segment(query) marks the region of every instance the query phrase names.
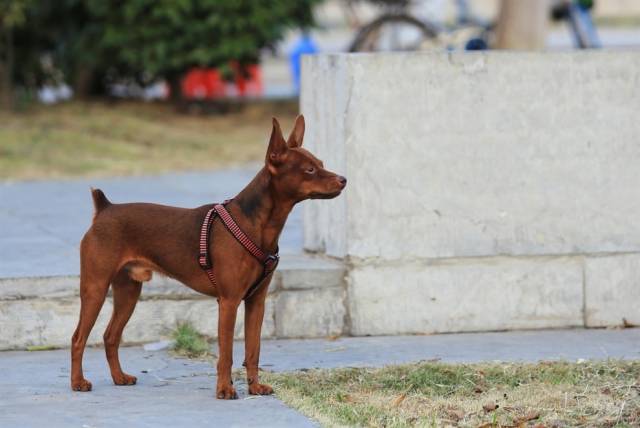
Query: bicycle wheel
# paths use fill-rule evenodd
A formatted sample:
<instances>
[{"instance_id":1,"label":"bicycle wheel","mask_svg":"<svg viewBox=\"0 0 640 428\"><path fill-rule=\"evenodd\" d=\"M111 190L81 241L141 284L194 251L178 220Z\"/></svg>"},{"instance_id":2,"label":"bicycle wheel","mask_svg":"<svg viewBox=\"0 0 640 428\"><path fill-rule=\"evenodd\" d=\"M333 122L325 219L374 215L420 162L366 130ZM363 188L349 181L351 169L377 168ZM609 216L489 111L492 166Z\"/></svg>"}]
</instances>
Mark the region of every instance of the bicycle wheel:
<instances>
[{"instance_id":1,"label":"bicycle wheel","mask_svg":"<svg viewBox=\"0 0 640 428\"><path fill-rule=\"evenodd\" d=\"M436 40L440 29L434 24L427 21L422 21L410 15L401 13L397 14L386 14L379 17L370 23L361 28L350 45L349 52L397 51L409 51L421 49L426 45L433 44Z\"/></svg>"}]
</instances>

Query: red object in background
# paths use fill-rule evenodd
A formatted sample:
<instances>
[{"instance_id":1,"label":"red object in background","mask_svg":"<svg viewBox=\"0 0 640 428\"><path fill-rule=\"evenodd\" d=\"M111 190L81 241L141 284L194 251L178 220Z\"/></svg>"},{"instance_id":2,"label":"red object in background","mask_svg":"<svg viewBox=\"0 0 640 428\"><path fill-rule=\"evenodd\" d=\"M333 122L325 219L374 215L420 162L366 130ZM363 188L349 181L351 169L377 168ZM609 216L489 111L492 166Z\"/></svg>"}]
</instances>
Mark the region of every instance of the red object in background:
<instances>
[{"instance_id":1,"label":"red object in background","mask_svg":"<svg viewBox=\"0 0 640 428\"><path fill-rule=\"evenodd\" d=\"M234 81L228 81L223 80L220 72L214 68L195 68L190 70L185 76L182 82L182 87L183 97L187 99L196 99L201 100L243 96L261 96L263 89L260 65L251 65L246 68L245 75L241 72L238 65L235 63L231 66L234 71Z\"/></svg>"},{"instance_id":2,"label":"red object in background","mask_svg":"<svg viewBox=\"0 0 640 428\"><path fill-rule=\"evenodd\" d=\"M220 73L215 69L194 68L187 73L182 82L182 87L183 97L194 99L203 99L220 98L226 96L226 90L224 82L221 77Z\"/></svg>"},{"instance_id":3,"label":"red object in background","mask_svg":"<svg viewBox=\"0 0 640 428\"><path fill-rule=\"evenodd\" d=\"M236 64L234 67L236 77L235 78L235 82L240 96L257 96L261 95L263 90L262 81L261 70L258 65L251 65L246 67L244 75L240 72L239 68Z\"/></svg>"}]
</instances>

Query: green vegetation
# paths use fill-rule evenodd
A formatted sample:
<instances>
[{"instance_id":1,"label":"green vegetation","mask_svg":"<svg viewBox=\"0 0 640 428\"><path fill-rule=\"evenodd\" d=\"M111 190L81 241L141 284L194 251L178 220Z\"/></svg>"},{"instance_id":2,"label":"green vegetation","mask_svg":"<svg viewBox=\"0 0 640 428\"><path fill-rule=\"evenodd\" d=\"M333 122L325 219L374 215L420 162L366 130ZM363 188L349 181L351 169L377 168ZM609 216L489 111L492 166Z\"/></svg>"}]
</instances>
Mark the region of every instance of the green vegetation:
<instances>
[{"instance_id":1,"label":"green vegetation","mask_svg":"<svg viewBox=\"0 0 640 428\"><path fill-rule=\"evenodd\" d=\"M180 323L177 327L173 334L173 338L175 342L173 349L178 355L185 356L189 358L202 358L211 356L211 346L205 337L200 333L189 323Z\"/></svg>"},{"instance_id":2,"label":"green vegetation","mask_svg":"<svg viewBox=\"0 0 640 428\"><path fill-rule=\"evenodd\" d=\"M42 179L81 176L116 176L149 174L185 170L205 170L263 160L271 127L271 115L277 115L285 127L293 122L296 108L285 105L250 105L242 111L221 116L208 116L177 114L172 107L163 104L121 103L113 106L102 103L84 103L76 102L49 107L39 106L19 114L0 111L0 179Z\"/></svg>"},{"instance_id":3,"label":"green vegetation","mask_svg":"<svg viewBox=\"0 0 640 428\"><path fill-rule=\"evenodd\" d=\"M272 47L289 29L312 26L312 6L319 0L182 0L158 2L154 0L123 0L116 3L97 0L38 1L33 0L0 0L0 84L5 76L15 87L32 89L43 83L57 83L64 81L71 84L80 96L105 92L105 84L120 79L145 83L158 79L167 79L172 85L174 95L178 94L179 82L183 73L193 67L219 67L230 71L231 61L241 66L258 63L261 49ZM8 88L2 85L0 91L5 93Z\"/></svg>"},{"instance_id":4,"label":"green vegetation","mask_svg":"<svg viewBox=\"0 0 640 428\"><path fill-rule=\"evenodd\" d=\"M412 365L392 366L381 369L338 369L263 375L265 381L273 383L277 395L287 403L326 426L430 426L494 427L559 426L609 426L628 427L640 425L640 362L607 361L578 363L556 362L542 362L537 364L503 363L457 365L426 362Z\"/></svg>"},{"instance_id":5,"label":"green vegetation","mask_svg":"<svg viewBox=\"0 0 640 428\"><path fill-rule=\"evenodd\" d=\"M58 349L58 347L51 345L32 345L34 346L29 346L27 347L27 351L34 352L41 351L45 351Z\"/></svg>"},{"instance_id":6,"label":"green vegetation","mask_svg":"<svg viewBox=\"0 0 640 428\"><path fill-rule=\"evenodd\" d=\"M97 1L89 2L89 14L104 27L104 33L97 44L103 48L106 58L115 58L124 70L132 70L171 80L179 76L187 69L194 66L228 66L230 61L236 61L241 64L254 64L258 62L260 50L273 44L280 39L288 28L310 25L312 20L311 7L313 0L288 1L284 0L188 0L164 2L159 6L155 0L126 0L122 7L114 8L107 2Z\"/></svg>"}]
</instances>

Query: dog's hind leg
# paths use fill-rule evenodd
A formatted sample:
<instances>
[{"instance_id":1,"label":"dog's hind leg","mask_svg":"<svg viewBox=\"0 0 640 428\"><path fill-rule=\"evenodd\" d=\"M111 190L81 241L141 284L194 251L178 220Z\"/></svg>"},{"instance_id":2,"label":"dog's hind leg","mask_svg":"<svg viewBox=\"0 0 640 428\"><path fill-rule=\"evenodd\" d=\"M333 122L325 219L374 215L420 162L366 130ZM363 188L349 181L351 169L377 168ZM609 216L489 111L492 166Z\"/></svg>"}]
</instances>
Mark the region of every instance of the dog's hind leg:
<instances>
[{"instance_id":1,"label":"dog's hind leg","mask_svg":"<svg viewBox=\"0 0 640 428\"><path fill-rule=\"evenodd\" d=\"M113 301L113 314L104 334L104 341L106 356L109 365L112 378L116 385L133 385L138 381L136 377L127 374L123 372L120 365L118 351L123 331L133 312L139 298L142 286L141 282L131 278L128 270L124 268L118 272L112 283Z\"/></svg>"},{"instance_id":2,"label":"dog's hind leg","mask_svg":"<svg viewBox=\"0 0 640 428\"><path fill-rule=\"evenodd\" d=\"M71 352L71 386L74 391L90 391L92 388L92 384L83 377L82 361L84 350L87 340L102 307L108 290L110 278L106 275L102 277L81 272L80 291L81 303L80 316L78 325L72 337Z\"/></svg>"},{"instance_id":3,"label":"dog's hind leg","mask_svg":"<svg viewBox=\"0 0 640 428\"><path fill-rule=\"evenodd\" d=\"M81 243L81 252L80 293L81 304L79 321L72 338L71 349L71 388L76 391L91 391L92 384L83 377L82 360L87 340L105 300L110 283L117 270L118 259L113 253L99 247L98 240L88 231Z\"/></svg>"}]
</instances>

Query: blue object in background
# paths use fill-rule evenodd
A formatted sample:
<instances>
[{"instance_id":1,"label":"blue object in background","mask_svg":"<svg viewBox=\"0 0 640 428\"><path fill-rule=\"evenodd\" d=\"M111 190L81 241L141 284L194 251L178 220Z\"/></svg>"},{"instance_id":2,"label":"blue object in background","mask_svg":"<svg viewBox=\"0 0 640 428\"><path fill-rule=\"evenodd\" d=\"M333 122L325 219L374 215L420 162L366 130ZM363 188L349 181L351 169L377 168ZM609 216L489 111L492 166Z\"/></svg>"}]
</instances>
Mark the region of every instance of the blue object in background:
<instances>
[{"instance_id":1,"label":"blue object in background","mask_svg":"<svg viewBox=\"0 0 640 428\"><path fill-rule=\"evenodd\" d=\"M302 55L317 53L318 49L314 41L308 33L303 33L302 35L294 45L289 54L289 61L294 85L295 93L298 94L300 90L300 80L301 68L300 59Z\"/></svg>"},{"instance_id":2,"label":"blue object in background","mask_svg":"<svg viewBox=\"0 0 640 428\"><path fill-rule=\"evenodd\" d=\"M592 1L578 0L571 3L569 13L569 22L572 27L576 44L580 48L599 48L602 46L599 39L595 25L594 25L590 10L593 5Z\"/></svg>"},{"instance_id":3,"label":"blue object in background","mask_svg":"<svg viewBox=\"0 0 640 428\"><path fill-rule=\"evenodd\" d=\"M488 50L489 48L487 42L483 39L479 37L476 37L471 39L467 42L465 46L465 50L469 51L482 50Z\"/></svg>"}]
</instances>

